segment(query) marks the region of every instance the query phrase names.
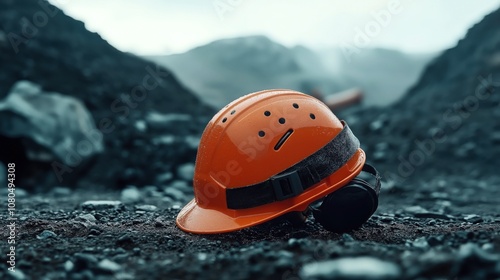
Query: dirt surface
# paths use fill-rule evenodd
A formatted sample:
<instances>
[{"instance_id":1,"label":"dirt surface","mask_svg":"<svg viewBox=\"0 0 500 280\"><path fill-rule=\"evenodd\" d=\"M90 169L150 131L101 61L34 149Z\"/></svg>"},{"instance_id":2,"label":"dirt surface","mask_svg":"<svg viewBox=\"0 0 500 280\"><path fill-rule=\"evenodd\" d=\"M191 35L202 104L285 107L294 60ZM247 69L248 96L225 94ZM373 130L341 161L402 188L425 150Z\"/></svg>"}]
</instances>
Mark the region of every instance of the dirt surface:
<instances>
[{"instance_id":1,"label":"dirt surface","mask_svg":"<svg viewBox=\"0 0 500 280\"><path fill-rule=\"evenodd\" d=\"M140 190L133 198L134 202L122 203L131 199L126 192L106 192L57 188L46 194L30 195L18 189L16 204L16 252L15 274L7 270L6 255L10 250L4 240L0 246L4 261L0 265L0 279L320 279L336 277L346 279L399 279L422 278L459 279L494 279L500 277L500 234L499 191L494 183L463 186L458 195L452 194L458 185L458 180L451 187L429 183L404 187L384 186L378 211L361 229L344 234L331 233L321 228L311 217L303 227L295 227L284 221L274 221L235 233L216 235L196 235L184 233L175 226L175 218L181 207L191 197L188 192L178 201L168 192L151 187ZM7 212L2 210L0 235L6 241L10 232L6 226ZM87 205L83 202L108 200L121 201L115 205Z\"/></svg>"}]
</instances>

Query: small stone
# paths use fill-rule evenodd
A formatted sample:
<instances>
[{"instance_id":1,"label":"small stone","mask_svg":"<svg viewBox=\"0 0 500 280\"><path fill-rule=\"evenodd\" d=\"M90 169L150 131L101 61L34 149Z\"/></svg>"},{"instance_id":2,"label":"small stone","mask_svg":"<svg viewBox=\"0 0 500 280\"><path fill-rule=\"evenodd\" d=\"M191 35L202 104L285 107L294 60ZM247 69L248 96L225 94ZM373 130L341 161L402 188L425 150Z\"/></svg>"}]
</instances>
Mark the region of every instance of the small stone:
<instances>
[{"instance_id":1,"label":"small stone","mask_svg":"<svg viewBox=\"0 0 500 280\"><path fill-rule=\"evenodd\" d=\"M429 245L425 237L421 237L416 239L412 242L412 246L418 248L427 248Z\"/></svg>"},{"instance_id":2,"label":"small stone","mask_svg":"<svg viewBox=\"0 0 500 280\"><path fill-rule=\"evenodd\" d=\"M73 270L74 266L73 262L69 260L67 260L64 264L64 268L66 272L68 272L72 270Z\"/></svg>"},{"instance_id":3,"label":"small stone","mask_svg":"<svg viewBox=\"0 0 500 280\"><path fill-rule=\"evenodd\" d=\"M123 248L120 247L116 249L115 252L117 254L124 254L128 252Z\"/></svg>"},{"instance_id":4,"label":"small stone","mask_svg":"<svg viewBox=\"0 0 500 280\"><path fill-rule=\"evenodd\" d=\"M156 197L160 198L164 196L163 195L159 190L158 192L158 187L154 185L148 185L143 187L143 192L147 195L145 196L152 197Z\"/></svg>"},{"instance_id":5,"label":"small stone","mask_svg":"<svg viewBox=\"0 0 500 280\"><path fill-rule=\"evenodd\" d=\"M23 198L28 196L29 195L27 191L21 188L17 187L15 189L15 194L17 198Z\"/></svg>"},{"instance_id":6,"label":"small stone","mask_svg":"<svg viewBox=\"0 0 500 280\"><path fill-rule=\"evenodd\" d=\"M54 196L57 197L66 197L70 195L72 190L66 187L57 186L52 189L50 193Z\"/></svg>"},{"instance_id":7,"label":"small stone","mask_svg":"<svg viewBox=\"0 0 500 280\"><path fill-rule=\"evenodd\" d=\"M375 151L372 155L374 160L378 161L382 161L386 159L387 158L387 154L386 151Z\"/></svg>"},{"instance_id":8,"label":"small stone","mask_svg":"<svg viewBox=\"0 0 500 280\"><path fill-rule=\"evenodd\" d=\"M84 253L75 253L74 256L75 257L74 268L75 271L82 271L93 266L98 262L97 258L93 255Z\"/></svg>"},{"instance_id":9,"label":"small stone","mask_svg":"<svg viewBox=\"0 0 500 280\"><path fill-rule=\"evenodd\" d=\"M135 125L135 127L138 131L142 132L146 131L147 127L146 121L144 120L137 120L134 125Z\"/></svg>"},{"instance_id":10,"label":"small stone","mask_svg":"<svg viewBox=\"0 0 500 280\"><path fill-rule=\"evenodd\" d=\"M459 258L464 259L462 260L474 259L483 263L496 263L500 262L500 256L496 254L493 254L489 253L482 249L477 246L479 245L472 243L467 243L460 246L458 253Z\"/></svg>"},{"instance_id":11,"label":"small stone","mask_svg":"<svg viewBox=\"0 0 500 280\"><path fill-rule=\"evenodd\" d=\"M444 192L432 192L430 195L431 198L438 199L445 199L449 198L449 194Z\"/></svg>"},{"instance_id":12,"label":"small stone","mask_svg":"<svg viewBox=\"0 0 500 280\"><path fill-rule=\"evenodd\" d=\"M381 218L381 221L384 223L390 223L394 221L394 217L384 216Z\"/></svg>"},{"instance_id":13,"label":"small stone","mask_svg":"<svg viewBox=\"0 0 500 280\"><path fill-rule=\"evenodd\" d=\"M383 126L383 121L381 120L376 120L370 123L370 128L372 131L376 131L381 129Z\"/></svg>"},{"instance_id":14,"label":"small stone","mask_svg":"<svg viewBox=\"0 0 500 280\"><path fill-rule=\"evenodd\" d=\"M163 220L162 222L161 218L156 218L154 222L154 226L157 227L163 227L164 225Z\"/></svg>"},{"instance_id":15,"label":"small stone","mask_svg":"<svg viewBox=\"0 0 500 280\"><path fill-rule=\"evenodd\" d=\"M134 242L132 238L129 234L122 234L124 235L120 236L116 242L117 245L120 245L133 244Z\"/></svg>"},{"instance_id":16,"label":"small stone","mask_svg":"<svg viewBox=\"0 0 500 280\"><path fill-rule=\"evenodd\" d=\"M113 277L113 279L120 280L133 280L137 278L132 275L133 274L122 272L117 272Z\"/></svg>"},{"instance_id":17,"label":"small stone","mask_svg":"<svg viewBox=\"0 0 500 280\"><path fill-rule=\"evenodd\" d=\"M176 210L180 209L181 207L181 205L177 204L173 204L175 205L172 205L171 209Z\"/></svg>"},{"instance_id":18,"label":"small stone","mask_svg":"<svg viewBox=\"0 0 500 280\"><path fill-rule=\"evenodd\" d=\"M141 196L141 194L137 187L133 186L127 186L126 188L122 190L121 195L121 200L126 203L132 203L137 201L140 200Z\"/></svg>"},{"instance_id":19,"label":"small stone","mask_svg":"<svg viewBox=\"0 0 500 280\"><path fill-rule=\"evenodd\" d=\"M466 221L472 223L480 223L484 221L483 218L478 215L474 214L471 214L464 217L465 222Z\"/></svg>"},{"instance_id":20,"label":"small stone","mask_svg":"<svg viewBox=\"0 0 500 280\"><path fill-rule=\"evenodd\" d=\"M177 174L180 178L185 180L188 181L192 181L194 175L194 171L195 167L193 163L185 163L187 164L180 165L177 169Z\"/></svg>"},{"instance_id":21,"label":"small stone","mask_svg":"<svg viewBox=\"0 0 500 280\"><path fill-rule=\"evenodd\" d=\"M52 231L48 230L44 230L43 232L36 236L38 238L36 239L43 240L49 238L56 238L57 236L57 234Z\"/></svg>"},{"instance_id":22,"label":"small stone","mask_svg":"<svg viewBox=\"0 0 500 280\"><path fill-rule=\"evenodd\" d=\"M96 210L117 209L123 207L123 203L121 201L101 200L93 200L91 201L87 201L81 204L82 209L87 211Z\"/></svg>"},{"instance_id":23,"label":"small stone","mask_svg":"<svg viewBox=\"0 0 500 280\"><path fill-rule=\"evenodd\" d=\"M141 252L141 249L139 247L135 247L134 249L133 247L133 251L134 255L139 256Z\"/></svg>"},{"instance_id":24,"label":"small stone","mask_svg":"<svg viewBox=\"0 0 500 280\"><path fill-rule=\"evenodd\" d=\"M94 247L86 247L82 250L85 252L95 252L96 250L96 248Z\"/></svg>"},{"instance_id":25,"label":"small stone","mask_svg":"<svg viewBox=\"0 0 500 280\"><path fill-rule=\"evenodd\" d=\"M293 253L285 250L281 250L277 252L277 260L275 263L276 267L281 268L287 267L292 265L293 255Z\"/></svg>"},{"instance_id":26,"label":"small stone","mask_svg":"<svg viewBox=\"0 0 500 280\"><path fill-rule=\"evenodd\" d=\"M165 194L170 197L175 201L184 201L186 197L185 197L184 193L177 189L171 188L166 188L165 190Z\"/></svg>"},{"instance_id":27,"label":"small stone","mask_svg":"<svg viewBox=\"0 0 500 280\"><path fill-rule=\"evenodd\" d=\"M303 279L317 278L326 279L340 278L357 279L397 279L401 277L401 270L399 266L394 263L377 259L372 257L350 257L331 260L314 262L304 265L300 272L300 277Z\"/></svg>"},{"instance_id":28,"label":"small stone","mask_svg":"<svg viewBox=\"0 0 500 280\"><path fill-rule=\"evenodd\" d=\"M11 277L7 279L22 280L28 279L26 277L26 276L20 269L16 268L15 271L16 272L5 272Z\"/></svg>"},{"instance_id":29,"label":"small stone","mask_svg":"<svg viewBox=\"0 0 500 280\"><path fill-rule=\"evenodd\" d=\"M160 174L156 176L156 182L160 183L164 183L169 181L173 178L173 174L170 172L165 172L167 173Z\"/></svg>"},{"instance_id":30,"label":"small stone","mask_svg":"<svg viewBox=\"0 0 500 280\"><path fill-rule=\"evenodd\" d=\"M429 211L418 205L414 206L405 207L404 210L409 213L415 214L428 213Z\"/></svg>"},{"instance_id":31,"label":"small stone","mask_svg":"<svg viewBox=\"0 0 500 280\"><path fill-rule=\"evenodd\" d=\"M86 221L91 223L95 223L97 220L94 215L93 215L89 213L85 214L83 214L79 216L78 215L78 219Z\"/></svg>"},{"instance_id":32,"label":"small stone","mask_svg":"<svg viewBox=\"0 0 500 280\"><path fill-rule=\"evenodd\" d=\"M174 200L173 202L173 199L167 196L166 196L162 198L161 197L161 201L169 205L173 204Z\"/></svg>"},{"instance_id":33,"label":"small stone","mask_svg":"<svg viewBox=\"0 0 500 280\"><path fill-rule=\"evenodd\" d=\"M150 212L156 211L157 210L157 206L153 205L137 205L139 206L135 206L136 211L137 210L140 210Z\"/></svg>"},{"instance_id":34,"label":"small stone","mask_svg":"<svg viewBox=\"0 0 500 280\"><path fill-rule=\"evenodd\" d=\"M107 259L103 259L103 260L99 262L97 266L100 270L111 273L114 273L120 270L121 269L121 265L117 264L117 263Z\"/></svg>"},{"instance_id":35,"label":"small stone","mask_svg":"<svg viewBox=\"0 0 500 280\"><path fill-rule=\"evenodd\" d=\"M492 250L494 249L494 245L491 243L486 243L481 246L482 249L487 251Z\"/></svg>"},{"instance_id":36,"label":"small stone","mask_svg":"<svg viewBox=\"0 0 500 280\"><path fill-rule=\"evenodd\" d=\"M427 243L431 246L435 246L439 245L443 243L443 236L429 236L431 237L427 238Z\"/></svg>"},{"instance_id":37,"label":"small stone","mask_svg":"<svg viewBox=\"0 0 500 280\"><path fill-rule=\"evenodd\" d=\"M287 243L288 243L288 247L289 246L292 248L299 247L299 244L298 239L294 238L290 238Z\"/></svg>"},{"instance_id":38,"label":"small stone","mask_svg":"<svg viewBox=\"0 0 500 280\"><path fill-rule=\"evenodd\" d=\"M179 190L183 192L192 192L193 189L192 186L188 185L188 184L186 181L182 180L174 180L176 181L172 181L170 185L166 187L166 189L170 188L174 188Z\"/></svg>"},{"instance_id":39,"label":"small stone","mask_svg":"<svg viewBox=\"0 0 500 280\"><path fill-rule=\"evenodd\" d=\"M198 253L197 257L199 261L203 261L202 262L206 260L208 256L207 253L199 252L201 253Z\"/></svg>"},{"instance_id":40,"label":"small stone","mask_svg":"<svg viewBox=\"0 0 500 280\"><path fill-rule=\"evenodd\" d=\"M343 236L342 237L343 241L347 242L351 242L355 240L354 239L350 234L345 233L341 235Z\"/></svg>"},{"instance_id":41,"label":"small stone","mask_svg":"<svg viewBox=\"0 0 500 280\"><path fill-rule=\"evenodd\" d=\"M188 135L185 137L185 141L188 146L193 149L197 149L199 145L201 139L200 138L195 136Z\"/></svg>"}]
</instances>

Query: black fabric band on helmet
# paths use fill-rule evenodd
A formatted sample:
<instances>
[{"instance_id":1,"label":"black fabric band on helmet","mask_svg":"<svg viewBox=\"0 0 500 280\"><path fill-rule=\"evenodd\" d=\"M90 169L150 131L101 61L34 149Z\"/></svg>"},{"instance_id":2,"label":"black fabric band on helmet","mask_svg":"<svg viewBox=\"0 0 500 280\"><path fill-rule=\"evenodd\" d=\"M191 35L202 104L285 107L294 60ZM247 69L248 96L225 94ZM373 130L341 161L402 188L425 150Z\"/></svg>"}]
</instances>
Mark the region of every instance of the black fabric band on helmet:
<instances>
[{"instance_id":1,"label":"black fabric band on helmet","mask_svg":"<svg viewBox=\"0 0 500 280\"><path fill-rule=\"evenodd\" d=\"M263 182L248 186L236 188L226 189L226 200L228 209L245 209L283 200L297 196L310 187L316 184L336 171L345 164L356 152L360 146L359 140L354 135L346 123L342 121L344 127L340 133L326 145L319 150L293 166Z\"/></svg>"}]
</instances>

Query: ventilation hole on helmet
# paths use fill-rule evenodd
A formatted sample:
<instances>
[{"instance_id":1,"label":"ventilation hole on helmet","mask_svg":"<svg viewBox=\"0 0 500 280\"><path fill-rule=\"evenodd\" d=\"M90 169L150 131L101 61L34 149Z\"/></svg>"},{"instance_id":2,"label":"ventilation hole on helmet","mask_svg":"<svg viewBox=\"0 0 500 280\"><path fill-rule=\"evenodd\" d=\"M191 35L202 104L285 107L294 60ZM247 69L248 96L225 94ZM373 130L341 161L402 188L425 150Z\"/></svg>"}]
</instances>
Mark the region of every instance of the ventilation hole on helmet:
<instances>
[{"instance_id":1,"label":"ventilation hole on helmet","mask_svg":"<svg viewBox=\"0 0 500 280\"><path fill-rule=\"evenodd\" d=\"M270 116L271 114L271 112L269 111L265 111L264 114L266 116Z\"/></svg>"},{"instance_id":2,"label":"ventilation hole on helmet","mask_svg":"<svg viewBox=\"0 0 500 280\"><path fill-rule=\"evenodd\" d=\"M222 123L225 123L227 120L226 116L224 119L223 117Z\"/></svg>"},{"instance_id":3,"label":"ventilation hole on helmet","mask_svg":"<svg viewBox=\"0 0 500 280\"><path fill-rule=\"evenodd\" d=\"M279 150L281 147L290 136L293 132L293 129L289 129L279 140L274 147L274 150Z\"/></svg>"},{"instance_id":4,"label":"ventilation hole on helmet","mask_svg":"<svg viewBox=\"0 0 500 280\"><path fill-rule=\"evenodd\" d=\"M233 110L229 113L232 115L237 111Z\"/></svg>"},{"instance_id":5,"label":"ventilation hole on helmet","mask_svg":"<svg viewBox=\"0 0 500 280\"><path fill-rule=\"evenodd\" d=\"M310 115L310 118L314 120L316 118L314 114L312 112Z\"/></svg>"},{"instance_id":6,"label":"ventilation hole on helmet","mask_svg":"<svg viewBox=\"0 0 500 280\"><path fill-rule=\"evenodd\" d=\"M265 136L265 132L263 131L259 131L258 134L260 137L264 137Z\"/></svg>"},{"instance_id":7,"label":"ventilation hole on helmet","mask_svg":"<svg viewBox=\"0 0 500 280\"><path fill-rule=\"evenodd\" d=\"M280 118L279 121L280 124L284 124L286 122L285 118Z\"/></svg>"},{"instance_id":8,"label":"ventilation hole on helmet","mask_svg":"<svg viewBox=\"0 0 500 280\"><path fill-rule=\"evenodd\" d=\"M293 103L293 107L297 109L299 108L299 105L297 103Z\"/></svg>"}]
</instances>

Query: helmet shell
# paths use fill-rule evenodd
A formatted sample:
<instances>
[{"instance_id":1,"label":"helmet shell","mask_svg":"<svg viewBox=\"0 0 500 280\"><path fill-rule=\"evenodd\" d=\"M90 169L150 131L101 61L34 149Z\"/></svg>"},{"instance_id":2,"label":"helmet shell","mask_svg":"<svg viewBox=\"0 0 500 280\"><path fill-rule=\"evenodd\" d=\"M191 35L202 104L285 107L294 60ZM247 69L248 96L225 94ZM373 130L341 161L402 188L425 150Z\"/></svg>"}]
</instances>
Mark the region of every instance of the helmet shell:
<instances>
[{"instance_id":1,"label":"helmet shell","mask_svg":"<svg viewBox=\"0 0 500 280\"><path fill-rule=\"evenodd\" d=\"M288 90L267 90L246 95L232 102L219 111L208 124L203 133L198 150L193 181L195 198L178 214L177 225L184 230L197 233L215 233L231 231L261 223L291 211L304 211L311 202L341 187L359 173L365 161L365 154L361 149L340 169L314 186L309 188L298 196L256 207L237 210L227 208L225 189L242 187L262 182L294 165L317 151L327 144L343 129L343 125L325 104L313 97L299 92Z\"/></svg>"}]
</instances>

